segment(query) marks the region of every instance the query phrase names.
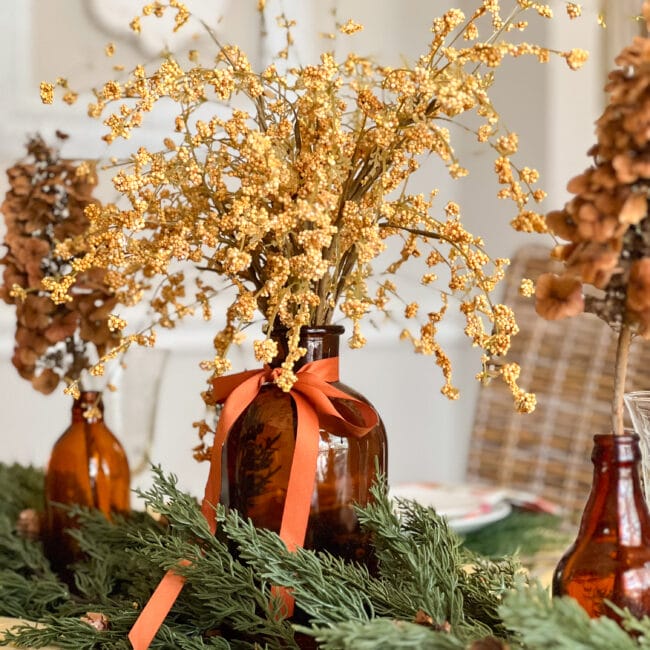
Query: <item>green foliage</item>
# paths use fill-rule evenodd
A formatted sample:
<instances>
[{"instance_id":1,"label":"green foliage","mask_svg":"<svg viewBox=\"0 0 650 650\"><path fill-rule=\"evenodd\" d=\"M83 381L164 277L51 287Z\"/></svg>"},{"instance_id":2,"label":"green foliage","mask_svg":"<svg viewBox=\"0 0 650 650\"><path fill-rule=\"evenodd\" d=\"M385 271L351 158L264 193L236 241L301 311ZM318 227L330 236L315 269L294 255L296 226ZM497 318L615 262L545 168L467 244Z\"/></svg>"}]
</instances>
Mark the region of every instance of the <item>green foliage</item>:
<instances>
[{"instance_id":1,"label":"green foliage","mask_svg":"<svg viewBox=\"0 0 650 650\"><path fill-rule=\"evenodd\" d=\"M28 508L33 508L39 510L43 509L43 487L44 475L43 471L30 466L26 467L16 464L8 465L0 463L0 486L2 486L2 499L0 499L0 516L6 516L10 521L15 522L21 510Z\"/></svg>"},{"instance_id":2,"label":"green foliage","mask_svg":"<svg viewBox=\"0 0 650 650\"><path fill-rule=\"evenodd\" d=\"M365 567L347 564L327 553L316 553L302 549L290 554L278 536L264 529L257 529L248 521L243 521L234 511L224 516L223 531L237 544L238 556L269 584L290 586L298 605L313 621L324 625L351 620L362 622L368 621L373 616L373 608L369 593L372 581ZM223 511L220 507L219 514L223 516Z\"/></svg>"},{"instance_id":3,"label":"green foliage","mask_svg":"<svg viewBox=\"0 0 650 650\"><path fill-rule=\"evenodd\" d=\"M500 612L507 626L519 635L528 650L635 650L650 648L650 619L646 618L639 621L628 614L624 614L624 624L627 629L641 635L637 637L629 636L614 620L603 617L596 619L589 618L585 611L571 598L550 598L548 592L538 585L532 585L529 589L515 591L508 595L500 608Z\"/></svg>"},{"instance_id":4,"label":"green foliage","mask_svg":"<svg viewBox=\"0 0 650 650\"><path fill-rule=\"evenodd\" d=\"M5 635L5 641L10 642L20 647L31 647L38 648L50 645L55 645L65 650L126 650L131 647L120 626L110 630L100 632L78 618L50 615L42 618L38 627L31 625L20 625Z\"/></svg>"},{"instance_id":5,"label":"green foliage","mask_svg":"<svg viewBox=\"0 0 650 650\"><path fill-rule=\"evenodd\" d=\"M42 578L28 577L7 569L0 571L0 598L2 615L20 618L39 618L51 611L56 611L59 605L69 597L68 589L55 578L48 577Z\"/></svg>"},{"instance_id":6,"label":"green foliage","mask_svg":"<svg viewBox=\"0 0 650 650\"><path fill-rule=\"evenodd\" d=\"M159 535L164 534L164 527L155 522L152 518L141 513L135 513L129 518L113 515L113 523L108 522L100 512L73 508L72 512L79 522L81 528L70 530L69 534L77 540L80 548L86 555L85 561L79 563L75 569L75 589L85 601L101 604L108 602L113 597L118 596L135 601L145 600L151 592L151 586L161 579L162 572L158 565L144 560L137 553L140 537L154 531Z\"/></svg>"},{"instance_id":7,"label":"green foliage","mask_svg":"<svg viewBox=\"0 0 650 650\"><path fill-rule=\"evenodd\" d=\"M141 494L147 505L167 517L170 523L170 531L162 535L153 531L138 536L139 555L165 569L173 568L187 579L186 585L168 620L185 621L204 633L212 633L217 630L241 642L240 647L254 647L254 643L266 644L271 648L296 648L293 629L289 621L281 616L279 601L271 597L270 585L255 574L253 568L239 561L231 553L226 543L211 534L204 518L192 497L179 492L173 477L165 477L158 468L153 468L156 478L155 485L147 492ZM187 566L178 565L180 559L190 560Z\"/></svg>"},{"instance_id":8,"label":"green foliage","mask_svg":"<svg viewBox=\"0 0 650 650\"><path fill-rule=\"evenodd\" d=\"M390 501L386 499L380 487L375 487L376 502L360 513L362 525L372 532L382 576L390 577L399 587L403 597L408 603L400 614L409 621L420 608L432 617L435 623L440 625L447 621L454 627L463 623L463 600L459 582L465 561L459 538L450 531L446 522L432 511L413 502L398 500L400 516L396 514Z\"/></svg>"},{"instance_id":9,"label":"green foliage","mask_svg":"<svg viewBox=\"0 0 650 650\"><path fill-rule=\"evenodd\" d=\"M236 514L217 507L218 536L212 535L194 498L179 491L175 479L154 467L154 486L141 495L149 508L163 515L163 524L142 513L110 523L97 513L75 509L81 527L71 532L87 555L75 568L76 587L70 591L52 574L40 543L21 539L12 523L24 505L37 503L33 471L0 466L0 478L12 483L14 471L24 487L14 491L0 514L0 614L38 620L41 625L22 625L5 634L4 640L26 648L53 645L72 650L125 650L131 647L126 637L139 612L166 570L173 568L186 578L186 585L153 642L152 649L282 650L300 648L303 638L313 637L323 650L410 649L457 650L500 646L497 639L481 645L481 640L492 636L513 648L567 650L649 648L650 622L625 617L625 625L638 636L630 636L610 620L591 621L573 601L553 600L537 586L529 587L516 557L490 559L470 550L436 513L411 502L400 502L397 514L382 485L375 486L375 503L357 511L364 527L373 540L378 567L376 574L325 553L301 549L291 554L276 534L256 527ZM271 591L274 584L290 588L296 602L296 612L291 621L284 616L284 602ZM100 612L109 619L109 629L98 631L82 619L89 612Z\"/></svg>"},{"instance_id":10,"label":"green foliage","mask_svg":"<svg viewBox=\"0 0 650 650\"><path fill-rule=\"evenodd\" d=\"M546 548L560 548L569 544L571 540L567 535L560 531L561 519L555 515L530 512L514 509L511 515L478 530L467 533L464 538L463 543L464 547L477 553L493 558L520 553L530 556Z\"/></svg>"},{"instance_id":11,"label":"green foliage","mask_svg":"<svg viewBox=\"0 0 650 650\"><path fill-rule=\"evenodd\" d=\"M398 650L402 649L431 650L462 650L467 647L465 643L455 637L444 632L434 631L427 627L413 623L386 618L375 618L363 623L343 622L325 628L309 630L319 643L319 647L325 650Z\"/></svg>"},{"instance_id":12,"label":"green foliage","mask_svg":"<svg viewBox=\"0 0 650 650\"><path fill-rule=\"evenodd\" d=\"M12 466L0 464L0 488L4 497L0 500L0 613L7 616L38 618L55 609L69 597L68 589L51 570L48 562L44 556L41 544L27 541L16 534L16 522L21 511L26 508L42 508L43 496L43 472L30 467Z\"/></svg>"}]
</instances>

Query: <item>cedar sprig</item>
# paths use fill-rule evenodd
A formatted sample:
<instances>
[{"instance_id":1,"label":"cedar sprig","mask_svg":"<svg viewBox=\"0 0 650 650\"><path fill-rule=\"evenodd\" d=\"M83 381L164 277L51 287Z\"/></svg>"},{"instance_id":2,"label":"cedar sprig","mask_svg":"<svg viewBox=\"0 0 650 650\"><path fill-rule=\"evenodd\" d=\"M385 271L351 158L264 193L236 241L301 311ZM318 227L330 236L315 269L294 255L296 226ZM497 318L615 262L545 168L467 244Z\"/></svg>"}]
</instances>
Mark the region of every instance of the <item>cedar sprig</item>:
<instances>
[{"instance_id":1,"label":"cedar sprig","mask_svg":"<svg viewBox=\"0 0 650 650\"><path fill-rule=\"evenodd\" d=\"M178 478L172 474L166 474L160 466L152 466L153 484L148 490L135 490L138 497L142 499L146 507L168 521L175 532L209 545L215 544L214 536L210 530L206 519L202 516L198 516L196 498L178 489Z\"/></svg>"},{"instance_id":2,"label":"cedar sprig","mask_svg":"<svg viewBox=\"0 0 650 650\"><path fill-rule=\"evenodd\" d=\"M459 639L444 632L439 631L414 623L387 618L376 618L365 622L350 621L336 623L326 627L309 629L309 633L315 637L321 650L414 650L464 650L468 648L467 644Z\"/></svg>"},{"instance_id":3,"label":"cedar sprig","mask_svg":"<svg viewBox=\"0 0 650 650\"><path fill-rule=\"evenodd\" d=\"M173 568L188 580L168 619L168 625L173 621L189 622L205 634L218 630L228 637L251 643L255 640L266 642L270 648L295 648L291 624L280 616L281 603L271 597L270 586L256 575L252 569L233 558L225 544L217 541L209 553L203 553L189 540L183 540L174 533L163 538L156 536L143 536L140 551L148 560L167 568ZM179 565L179 559L191 561L188 566Z\"/></svg>"},{"instance_id":4,"label":"cedar sprig","mask_svg":"<svg viewBox=\"0 0 650 650\"><path fill-rule=\"evenodd\" d=\"M20 512L28 508L41 508L43 503L43 490L44 474L43 470L30 466L23 466L17 463L9 464L0 463L0 486L2 486L2 497L0 501L0 516L5 515L12 521L16 520Z\"/></svg>"},{"instance_id":5,"label":"cedar sprig","mask_svg":"<svg viewBox=\"0 0 650 650\"><path fill-rule=\"evenodd\" d=\"M187 584L173 611L182 619L193 621L199 629L206 631L223 628L236 632L238 636L267 640L271 647L295 647L291 625L281 614L282 602L271 597L270 586L252 568L234 557L226 543L211 533L195 499L179 491L175 476L164 474L160 467L154 467L155 483L149 490L138 493L148 507L164 515L170 523L170 534L162 536L156 530L140 531L132 538L139 543L139 552L151 562L165 570L172 568L187 578ZM180 559L189 561L189 565L179 565ZM284 544L274 535L280 545Z\"/></svg>"},{"instance_id":6,"label":"cedar sprig","mask_svg":"<svg viewBox=\"0 0 650 650\"><path fill-rule=\"evenodd\" d=\"M51 615L41 618L39 627L32 624L21 624L4 633L3 641L24 648L38 648L53 645L64 650L128 650L130 645L125 636L125 630L120 626L113 626L111 630L98 631L78 618L72 618Z\"/></svg>"},{"instance_id":7,"label":"cedar sprig","mask_svg":"<svg viewBox=\"0 0 650 650\"><path fill-rule=\"evenodd\" d=\"M114 513L110 523L100 511L84 509L77 506L69 508L72 516L80 527L68 530L68 534L76 540L85 558L75 566L74 574L76 590L84 601L96 603L98 607L116 598L140 602L148 597L151 584L161 579L162 573L158 565L150 561L139 552L140 540L150 530L159 536L165 533L164 526L145 514L134 512L128 518Z\"/></svg>"},{"instance_id":8,"label":"cedar sprig","mask_svg":"<svg viewBox=\"0 0 650 650\"><path fill-rule=\"evenodd\" d=\"M34 575L25 576L18 572L10 569L1 569L0 574L0 598L2 615L16 618L39 619L52 611L56 611L59 607L70 596L67 587L51 574L44 577L38 577Z\"/></svg>"},{"instance_id":9,"label":"cedar sprig","mask_svg":"<svg viewBox=\"0 0 650 650\"><path fill-rule=\"evenodd\" d=\"M0 569L11 569L16 572L31 573L39 574L43 578L48 577L49 567L43 560L40 544L35 544L20 536L16 529L16 523L3 514L0 518Z\"/></svg>"},{"instance_id":10,"label":"cedar sprig","mask_svg":"<svg viewBox=\"0 0 650 650\"><path fill-rule=\"evenodd\" d=\"M290 587L298 605L314 622L324 625L347 620L367 621L375 614L369 593L372 581L365 567L348 563L325 552L317 553L302 548L290 553L280 538L269 531L255 528L251 522L242 520L235 511L225 516L223 527L227 534L237 545L238 553L244 562L252 566L267 582Z\"/></svg>"},{"instance_id":11,"label":"cedar sprig","mask_svg":"<svg viewBox=\"0 0 650 650\"><path fill-rule=\"evenodd\" d=\"M497 610L503 596L513 588L527 583L519 558L515 555L490 558L466 547L463 540L449 527L447 520L431 509L412 501L397 499L398 513L388 496L385 482L379 481L372 487L374 502L363 508L357 508L357 514L364 530L372 532L381 575L390 582L387 601L389 608L376 607L380 614L398 616L409 621L412 610L401 611L394 609L398 598L393 587L395 583L400 585L400 595L406 602L411 594L411 606L423 607L420 594L431 588L428 583L414 584L411 589L405 589L404 585L421 580L420 576L428 571L435 573L435 592L441 593L450 588L449 575L457 579L457 591L447 593L448 602L459 605L470 626L485 626L485 630L504 632ZM420 552L435 556L433 563L422 557L421 564L411 562ZM481 546L477 535L476 547ZM521 531L511 533L519 536Z\"/></svg>"},{"instance_id":12,"label":"cedar sprig","mask_svg":"<svg viewBox=\"0 0 650 650\"><path fill-rule=\"evenodd\" d=\"M463 597L460 587L460 577L465 561L460 548L462 540L449 529L445 519L436 515L434 511L411 501L397 499L398 514L381 485L376 485L373 490L376 501L357 513L362 527L373 534L376 552L382 576L391 580L412 604L413 609L408 612L399 612L409 620L413 619L418 611L422 610L439 628L449 624L454 631L465 626L465 618L463 612Z\"/></svg>"},{"instance_id":13,"label":"cedar sprig","mask_svg":"<svg viewBox=\"0 0 650 650\"><path fill-rule=\"evenodd\" d=\"M151 647L195 650L266 647L270 650L296 648L295 630L313 636L325 650L380 648L441 648L445 650L518 647L528 650L556 649L625 650L649 647L650 623L622 616L628 629L641 634L635 640L612 622L592 621L569 600L553 599L534 584L528 587L515 557L493 562L465 549L458 538L432 510L402 502L398 517L382 485L375 486L375 506L360 510L361 520L374 537L380 573L375 578L364 568L326 554L303 550L290 554L276 534L257 528L234 513L218 508L219 537L211 536L195 498L180 491L174 478L155 468L154 486L142 494L147 505L161 507L169 524L154 522L144 514L112 525L90 512L77 511L79 528L74 534L90 557L75 568L78 575L89 576L103 559L107 566L105 574L93 582L79 581L86 592L72 596L51 576L39 542L18 539L11 525L0 526L1 557L18 557L17 565L0 571L0 614L41 619L43 627L24 626L4 635L4 640L26 648L53 644L65 649L127 650L126 635L165 568L176 566L188 582ZM297 626L277 615L280 604L270 596L274 583L291 588L306 621ZM109 621L109 629L98 631L81 619L88 612L102 612ZM20 471L0 465L0 484L22 474L24 484L31 470ZM35 495L29 490L17 490L13 496L32 500ZM445 620L436 619L429 612L443 612ZM15 501L10 510L19 511L24 504ZM179 566L179 559L191 560L191 566Z\"/></svg>"},{"instance_id":14,"label":"cedar sprig","mask_svg":"<svg viewBox=\"0 0 650 650\"><path fill-rule=\"evenodd\" d=\"M517 633L524 647L530 650L621 650L635 650L650 648L650 619L637 620L628 613L624 617L622 627L613 620L604 616L593 620L573 598L565 597L552 599L546 589L536 582L527 589L520 589L512 592L500 607L500 613L509 629ZM635 631L639 636L630 636L623 628Z\"/></svg>"},{"instance_id":15,"label":"cedar sprig","mask_svg":"<svg viewBox=\"0 0 650 650\"><path fill-rule=\"evenodd\" d=\"M518 556L509 556L503 557L498 560L492 560L473 553L470 560L465 566L465 570L459 575L464 601L463 609L467 616L471 618L473 623L480 623L499 637L508 638L511 633L503 622L499 612L499 608L504 599L514 588L523 587L528 583L527 573L523 570Z\"/></svg>"},{"instance_id":16,"label":"cedar sprig","mask_svg":"<svg viewBox=\"0 0 650 650\"><path fill-rule=\"evenodd\" d=\"M52 571L47 560L44 556L42 545L23 538L17 533L15 519L0 513L0 593L1 613L12 617L40 617L58 606L69 598L69 590ZM23 494L30 503L32 495L28 492L16 490L13 495ZM18 471L13 473L25 477L25 472ZM0 466L0 475L5 474L2 470L7 468Z\"/></svg>"}]
</instances>

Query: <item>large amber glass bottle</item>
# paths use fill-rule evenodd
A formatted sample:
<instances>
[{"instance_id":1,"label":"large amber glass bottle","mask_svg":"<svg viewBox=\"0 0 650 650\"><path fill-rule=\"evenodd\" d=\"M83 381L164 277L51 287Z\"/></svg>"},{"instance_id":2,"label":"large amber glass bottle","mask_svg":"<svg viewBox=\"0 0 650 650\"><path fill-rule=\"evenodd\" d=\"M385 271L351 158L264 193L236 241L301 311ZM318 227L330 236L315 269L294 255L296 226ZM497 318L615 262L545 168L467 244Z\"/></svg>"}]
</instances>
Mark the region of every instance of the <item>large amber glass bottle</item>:
<instances>
[{"instance_id":1,"label":"large amber glass bottle","mask_svg":"<svg viewBox=\"0 0 650 650\"><path fill-rule=\"evenodd\" d=\"M295 409L290 396L273 385L263 386L260 393L240 417L231 430L223 452L223 477L221 489L221 502L240 511L246 517L250 517L256 525L278 532L282 516L295 441ZM376 467L384 474L387 460L387 446L385 429L380 419L377 425L362 438L353 438L321 425L316 478L313 491L305 547L312 549L325 549L346 559L367 561L368 546L360 531L353 504L366 504L370 497L370 488L376 476ZM340 326L302 328L300 345L308 351L296 368L307 362L338 356L340 336L345 329ZM364 397L343 383L335 382L334 386L355 398L368 403ZM337 399L338 408L348 412L354 422L354 404ZM281 351L286 345L281 332L273 334Z\"/></svg>"},{"instance_id":2,"label":"large amber glass bottle","mask_svg":"<svg viewBox=\"0 0 650 650\"><path fill-rule=\"evenodd\" d=\"M45 482L46 529L45 534L46 552L55 570L65 575L67 566L78 557L78 550L72 538L64 533L64 529L74 527L75 522L59 504L66 505L76 504L100 510L109 520L113 513L128 513L130 509L130 476L128 462L122 446L104 422L101 393L94 391L81 392L72 407L72 422L53 447L47 468Z\"/></svg>"},{"instance_id":3,"label":"large amber glass bottle","mask_svg":"<svg viewBox=\"0 0 650 650\"><path fill-rule=\"evenodd\" d=\"M592 457L594 466L593 485L584 511L578 536L557 566L553 580L553 596L568 595L574 597L591 617L605 616L618 618L605 601L610 601L620 607L627 607L637 618L650 613L650 517L643 495L639 472L640 453L638 435L626 432L626 436L595 435Z\"/></svg>"}]
</instances>

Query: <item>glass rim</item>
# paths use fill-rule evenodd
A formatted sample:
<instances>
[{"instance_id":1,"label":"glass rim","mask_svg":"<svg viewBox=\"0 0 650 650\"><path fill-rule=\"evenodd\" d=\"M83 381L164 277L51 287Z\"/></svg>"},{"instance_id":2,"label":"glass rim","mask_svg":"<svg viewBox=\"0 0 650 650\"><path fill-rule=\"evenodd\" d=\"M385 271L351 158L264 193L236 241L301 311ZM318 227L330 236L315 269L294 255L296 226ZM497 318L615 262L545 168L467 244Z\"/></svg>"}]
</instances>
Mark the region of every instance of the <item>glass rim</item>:
<instances>
[{"instance_id":1,"label":"glass rim","mask_svg":"<svg viewBox=\"0 0 650 650\"><path fill-rule=\"evenodd\" d=\"M638 390L636 391L632 391L624 393L624 399L626 400L631 398L646 399L650 399L650 390Z\"/></svg>"}]
</instances>

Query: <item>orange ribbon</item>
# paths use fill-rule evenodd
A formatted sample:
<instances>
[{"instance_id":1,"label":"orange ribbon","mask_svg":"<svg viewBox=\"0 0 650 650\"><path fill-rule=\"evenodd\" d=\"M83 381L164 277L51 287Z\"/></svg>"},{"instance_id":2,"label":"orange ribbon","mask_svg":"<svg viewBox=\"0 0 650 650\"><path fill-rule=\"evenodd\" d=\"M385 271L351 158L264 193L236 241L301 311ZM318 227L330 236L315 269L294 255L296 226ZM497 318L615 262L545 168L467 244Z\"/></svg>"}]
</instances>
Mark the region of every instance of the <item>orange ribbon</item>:
<instances>
[{"instance_id":1,"label":"orange ribbon","mask_svg":"<svg viewBox=\"0 0 650 650\"><path fill-rule=\"evenodd\" d=\"M296 406L296 438L279 535L289 550L294 551L304 543L316 473L320 427L337 431L347 436L362 437L378 423L378 416L371 406L332 386L331 382L338 381L338 358L334 357L307 363L296 372L297 379L289 393ZM216 430L202 510L212 532L216 532L216 515L214 506L219 502L221 486L222 450L232 426L257 395L263 385L273 381L275 370L266 367L262 369L243 372L218 378L213 381L213 394L217 403L223 404ZM164 577L145 606L129 634L134 650L146 650L175 602L186 580L171 569ZM361 424L352 423L337 407L332 398L344 399L355 404ZM294 601L284 588L273 591L284 598L290 616Z\"/></svg>"}]
</instances>

